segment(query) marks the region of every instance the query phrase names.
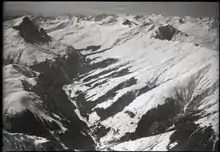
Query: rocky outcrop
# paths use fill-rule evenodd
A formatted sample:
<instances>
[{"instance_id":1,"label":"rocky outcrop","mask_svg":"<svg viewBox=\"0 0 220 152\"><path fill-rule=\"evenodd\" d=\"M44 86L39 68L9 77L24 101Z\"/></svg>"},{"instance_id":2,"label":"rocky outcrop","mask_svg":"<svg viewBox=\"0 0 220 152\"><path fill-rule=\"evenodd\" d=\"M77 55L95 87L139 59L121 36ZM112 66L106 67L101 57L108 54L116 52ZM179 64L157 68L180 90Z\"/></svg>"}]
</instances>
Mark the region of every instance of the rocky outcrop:
<instances>
[{"instance_id":1,"label":"rocky outcrop","mask_svg":"<svg viewBox=\"0 0 220 152\"><path fill-rule=\"evenodd\" d=\"M22 23L17 26L14 26L13 28L19 31L20 36L24 38L24 40L28 43L48 43L51 39L51 37L47 35L47 34L44 30L43 28L38 29L38 28L28 17L24 17L22 21Z\"/></svg>"},{"instance_id":2,"label":"rocky outcrop","mask_svg":"<svg viewBox=\"0 0 220 152\"><path fill-rule=\"evenodd\" d=\"M132 22L130 20L126 19L125 19L122 24L124 25L128 25L131 26L132 24Z\"/></svg>"},{"instance_id":3,"label":"rocky outcrop","mask_svg":"<svg viewBox=\"0 0 220 152\"><path fill-rule=\"evenodd\" d=\"M179 105L179 101L180 99L167 98L164 105L159 105L155 108L154 108L149 111L144 115L142 117L138 123L138 125L135 132L131 135L131 139L134 139L150 136L168 131L168 128L172 126L173 124L173 120L176 115L181 112L182 108L184 108Z\"/></svg>"},{"instance_id":4,"label":"rocky outcrop","mask_svg":"<svg viewBox=\"0 0 220 152\"><path fill-rule=\"evenodd\" d=\"M161 26L155 31L155 32L153 36L154 38L162 40L172 40L172 39L175 35L179 34L187 36L188 35L184 34L183 33L172 26L168 24L169 25Z\"/></svg>"},{"instance_id":5,"label":"rocky outcrop","mask_svg":"<svg viewBox=\"0 0 220 152\"><path fill-rule=\"evenodd\" d=\"M177 142L178 144L169 150L172 150L170 151L181 150L179 149L189 151L193 150L204 151L215 151L216 147L215 146L216 141L216 137L214 132L211 126L205 127L200 127L196 124L193 122L198 119L197 111L193 111L195 112L186 113L176 118L174 125L175 127L175 131L170 137L170 144L174 142Z\"/></svg>"},{"instance_id":6,"label":"rocky outcrop","mask_svg":"<svg viewBox=\"0 0 220 152\"><path fill-rule=\"evenodd\" d=\"M181 17L179 20L179 23L184 24L185 22Z\"/></svg>"}]
</instances>

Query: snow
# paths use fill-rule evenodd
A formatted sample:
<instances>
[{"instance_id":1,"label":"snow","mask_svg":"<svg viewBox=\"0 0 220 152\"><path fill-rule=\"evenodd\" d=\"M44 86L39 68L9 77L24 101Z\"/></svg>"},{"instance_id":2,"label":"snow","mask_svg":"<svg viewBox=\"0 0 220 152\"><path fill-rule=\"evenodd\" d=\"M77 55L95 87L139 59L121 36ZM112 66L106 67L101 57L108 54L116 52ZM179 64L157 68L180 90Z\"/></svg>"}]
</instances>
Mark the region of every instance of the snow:
<instances>
[{"instance_id":1,"label":"snow","mask_svg":"<svg viewBox=\"0 0 220 152\"><path fill-rule=\"evenodd\" d=\"M25 91L23 87L22 81L25 81L31 85L35 85L36 84L36 80L33 78L32 77L39 75L37 74L39 73L35 72L28 68L23 68L25 67L17 65L15 66L20 67L19 70L16 69L12 66L14 65L8 65L4 67L4 100L3 105L4 105L3 109L9 114L15 115L13 114L19 113L23 111L27 108L31 108L31 109L35 107L34 105L36 104L40 104L42 103L37 95L31 92Z\"/></svg>"},{"instance_id":2,"label":"snow","mask_svg":"<svg viewBox=\"0 0 220 152\"><path fill-rule=\"evenodd\" d=\"M129 27L121 24L125 18L138 24L142 21L133 20L133 16L119 16L116 22L109 24L104 24L100 26L97 22L91 22L87 21L81 22L78 27L73 25L74 29L71 26L60 31L49 34L56 39L63 37L62 42L72 45L77 48L85 48L88 46L102 45L100 49L96 50L97 52L109 47L107 51L86 56L88 58L92 60L91 64L97 63L105 59L110 58L119 59L116 63L97 69L73 84L68 85L68 89L72 89L70 97L77 97L76 91L81 91L85 93L86 100L93 102L104 95L109 91L119 84L133 77L137 80L137 84L116 91L116 95L112 98L101 102L92 109L99 108L97 107L106 109L116 102L119 97L130 91L141 89L149 83L153 83L157 87L137 97L127 106L123 110L101 122L101 124L112 129L106 135L99 140L104 144L110 141L118 139L123 136L126 132L130 132L135 131L138 122L141 116L145 114L150 109L164 103L164 99L174 95L175 90L183 91L183 97L190 105L190 101L203 90L211 86L218 78L218 53L212 48L203 45L195 46L193 43L206 36L215 37L214 33L208 31L206 24L202 25L195 20L190 18L184 19L186 23L182 24L179 23L179 17L171 17L170 21L166 20L169 18L153 14L148 16L145 20L151 19L151 25L143 27L137 25ZM151 36L159 26L169 24L190 36L184 38L178 34L178 38L171 41L154 39ZM111 78L112 71L99 76L100 81L96 76L87 82L83 82L86 78L114 68L116 68L118 72L124 68L128 68L130 74L114 78ZM101 120L96 112L92 112L89 116L88 124L93 124ZM136 114L133 119L123 112L127 110L134 111ZM104 83L91 89L86 84L92 82L91 86L104 81ZM90 50L80 52L85 55L93 52ZM209 120L214 121L216 117L214 113ZM207 43L205 38L198 43L201 44ZM117 135L114 134L113 128L119 130ZM208 96L212 99L216 99L218 97ZM71 32L75 33L71 35L64 35ZM154 149L160 149L160 147L155 146ZM101 21L109 20L110 17ZM195 85L189 89L191 84ZM211 100L206 99L209 104ZM154 26L153 30L148 30ZM212 112L214 109L210 109ZM216 126L214 123L212 126Z\"/></svg>"},{"instance_id":3,"label":"snow","mask_svg":"<svg viewBox=\"0 0 220 152\"><path fill-rule=\"evenodd\" d=\"M5 135L6 134L10 135L15 136L15 138L16 140L20 140L21 143L23 140L29 140L29 141L33 140L35 145L37 146L38 145L44 143L49 142L49 140L43 137L36 136L32 135L28 135L21 133L12 133L5 131L3 131Z\"/></svg>"},{"instance_id":4,"label":"snow","mask_svg":"<svg viewBox=\"0 0 220 152\"><path fill-rule=\"evenodd\" d=\"M169 150L170 149L177 145L179 143L175 142L173 144L172 142L169 146Z\"/></svg>"},{"instance_id":5,"label":"snow","mask_svg":"<svg viewBox=\"0 0 220 152\"><path fill-rule=\"evenodd\" d=\"M139 89L144 86L147 82L162 72L157 81L160 85L146 93L139 96L127 107L122 111L102 122L103 125L109 127L116 128L120 129L118 138L125 134L128 130L132 131L135 129L135 125L128 125L132 122L138 122L137 117L140 117L144 114L150 109L158 105L159 104L163 104L163 98L166 97L172 96L173 88L183 87L189 85L192 76L197 74L199 70L207 67L207 65L214 65L218 62L208 62L211 61L215 58L217 53L201 47L194 47L194 45L188 44L184 44L180 45L176 48L173 48L174 43L168 47L165 43L165 48L161 46L161 50L150 48L155 51L147 51L147 48L142 50L136 51L136 54L131 56L133 62L128 63L127 66L131 66L130 71L134 73L120 77L116 78L112 78L102 85L96 87L92 89L87 91L82 87L82 83L78 86L71 87L74 89L83 89L83 91L86 91L86 96L90 101L94 101L103 95L117 85L122 82L134 76L138 80L138 84L127 88L122 89L117 91L116 95L111 99L98 104L95 108L99 107L105 108L105 109L115 102L121 96L127 92L135 89ZM121 61L116 64L96 71L88 76L92 76L101 72L117 66L125 62ZM123 113L127 109L138 112L136 117L132 119ZM100 119L94 120L89 119L90 124L95 122L93 121L98 121ZM111 139L112 135L110 134L105 138ZM113 49L109 50L118 54L118 50L114 51ZM166 48L170 52L163 52ZM216 78L216 72L214 74L213 78ZM95 78L89 82L93 82L96 78ZM129 57L125 56L124 58L128 59ZM131 44L129 48L133 48ZM127 54L119 52L123 55ZM129 49L122 49L127 51ZM165 55L158 55L162 53ZM99 78L105 77L103 75ZM119 122L118 124L119 120L124 120ZM168 70L164 72L164 70Z\"/></svg>"},{"instance_id":6,"label":"snow","mask_svg":"<svg viewBox=\"0 0 220 152\"><path fill-rule=\"evenodd\" d=\"M164 104L165 98L175 96L175 91L179 91L184 99L185 109L193 102L193 99L214 85L219 79L218 54L217 47L218 37L216 29L211 30L209 25L212 20L208 18L203 19L187 17L183 18L185 23L179 23L180 16L168 17L156 14L150 14L143 17L139 20L134 19L134 15L118 15L118 17L109 16L102 20L97 22L93 20L80 19L77 24L76 17L72 20L60 18L40 24L50 30L57 27L62 24L65 24L63 28L53 30L48 34L55 39L47 46L41 46L40 51L36 51L37 47L25 43L18 37L18 33L10 27L5 31L6 44L4 54L4 58L15 58L20 62L30 65L35 61L40 62L47 58L53 59L53 55L42 53L42 49L49 49L58 54L65 55L66 45L60 45L56 40L66 44L71 45L75 48L82 49L91 46L102 46L97 50L93 52L90 50L84 50L79 52L93 61L89 64L97 63L106 59L117 59L116 63L110 64L103 68L99 68L88 73L79 80L74 80L74 83L67 85L63 87L69 97L72 98L77 97L79 92L85 93L86 102L93 102L106 94L119 84L133 78L137 80L136 84L116 90L114 98L104 100L91 109L100 108L106 109L116 102L122 96L131 91L139 90L147 85L152 88L148 91L138 96L120 111L104 120L100 121L100 116L94 111L90 113L88 120L81 116L78 108L75 111L79 118L90 126L99 123L106 127L110 127L110 131L104 136L100 140L97 144L104 147L113 147L114 150L138 150L142 151L159 150L163 151L167 150L170 135L174 132L169 132L122 143L115 146L110 144L110 142L119 139L128 132L134 132L141 117L154 107ZM195 108L203 111L200 115L204 117L195 122L201 126L212 126L217 135L218 132L218 120L219 108L218 99L219 90L212 89ZM176 35L171 41L155 39L151 36L159 27L169 24L183 33L189 34L186 37L181 34ZM5 90L6 94L13 92L17 92L16 97L28 96L28 93L22 91L21 82L8 76L9 79L5 80L6 88L11 88ZM112 77L113 72L119 72L124 69L128 69L128 74L116 77ZM24 79L34 85L34 79L27 78L16 74L12 70L14 76ZM41 113L41 117L49 121L55 121L59 124L59 117L55 116L58 120L57 121ZM12 111L22 111L22 105L18 102ZM132 26L123 25L122 23L126 18L132 22ZM128 110L135 113L134 119L124 112ZM15 96L7 96L8 103L13 103ZM18 60L15 56L25 49L29 50L23 52L21 57ZM86 82L83 80L96 75L100 75ZM101 75L101 73L115 68L116 70ZM77 107L75 100L70 101ZM104 82L100 85L94 87L97 83ZM143 25L144 22L150 23L150 25ZM60 124L64 132L66 128ZM104 48L109 50L101 52ZM169 145L173 147L176 143ZM115 130L119 131L115 135ZM91 82L91 86L87 85Z\"/></svg>"},{"instance_id":7,"label":"snow","mask_svg":"<svg viewBox=\"0 0 220 152\"><path fill-rule=\"evenodd\" d=\"M13 26L17 26L21 24L23 20L24 16L23 16L21 17L20 17L14 20L14 22Z\"/></svg>"},{"instance_id":8,"label":"snow","mask_svg":"<svg viewBox=\"0 0 220 152\"><path fill-rule=\"evenodd\" d=\"M14 115L23 111L27 108L24 107L26 106L31 108L31 104L29 102L28 104L29 100L33 100L33 94L31 93L29 93L25 91L20 91L18 92L12 93L4 98L4 111L5 111L10 114ZM32 104L34 104L33 102Z\"/></svg>"},{"instance_id":9,"label":"snow","mask_svg":"<svg viewBox=\"0 0 220 152\"><path fill-rule=\"evenodd\" d=\"M58 120L62 120L62 117L61 119L59 115L58 117L58 115L53 113L53 116L57 118Z\"/></svg>"},{"instance_id":10,"label":"snow","mask_svg":"<svg viewBox=\"0 0 220 152\"><path fill-rule=\"evenodd\" d=\"M45 138L37 138L39 139L35 140L35 143L36 145L44 143L50 141Z\"/></svg>"},{"instance_id":11,"label":"snow","mask_svg":"<svg viewBox=\"0 0 220 152\"><path fill-rule=\"evenodd\" d=\"M98 85L100 86L95 87L95 89L89 90L86 96L88 98L90 99L88 100L94 101L98 99L100 97L104 95L110 90L115 87L121 82L123 81L121 80L127 80L131 78L133 74L129 75L126 75L122 77L117 78L113 78L108 81L108 82L103 85Z\"/></svg>"},{"instance_id":12,"label":"snow","mask_svg":"<svg viewBox=\"0 0 220 152\"><path fill-rule=\"evenodd\" d=\"M72 84L71 85L67 85L63 88L66 92L68 95L69 93L69 97L72 98L76 97L78 95L76 93L80 91L83 92L87 90L88 89L90 88L84 85L78 84Z\"/></svg>"},{"instance_id":13,"label":"snow","mask_svg":"<svg viewBox=\"0 0 220 152\"><path fill-rule=\"evenodd\" d=\"M219 90L216 90L214 93L207 97L202 101L200 101L204 104L202 104L197 108L203 110L204 114L209 114L209 115L200 119L195 123L199 124L202 127L206 127L211 126L216 133L217 135L219 131Z\"/></svg>"},{"instance_id":14,"label":"snow","mask_svg":"<svg viewBox=\"0 0 220 152\"><path fill-rule=\"evenodd\" d=\"M167 145L168 145L170 141L169 138L173 133L175 131L171 131L166 133L157 135L144 138L142 138L132 141L125 142L112 147L113 150L120 151L128 151L126 150L135 151L167 151Z\"/></svg>"},{"instance_id":15,"label":"snow","mask_svg":"<svg viewBox=\"0 0 220 152\"><path fill-rule=\"evenodd\" d=\"M29 110L35 115L41 119L51 122L53 121L57 123L61 128L60 132L63 133L68 130L62 124L62 123L52 118L51 116L47 115L46 109L44 108L43 103L43 102L38 95L33 92L26 91L23 86L22 81L28 82L30 86L36 85L36 79L39 73L34 71L29 68L22 65L13 65L9 64L11 65L4 66L4 89L3 110L5 114L11 116L16 115L23 112L27 110Z\"/></svg>"},{"instance_id":16,"label":"snow","mask_svg":"<svg viewBox=\"0 0 220 152\"><path fill-rule=\"evenodd\" d=\"M93 124L99 120L100 120L100 117L96 114L98 113L94 112L90 114L89 117L89 123L92 124Z\"/></svg>"}]
</instances>

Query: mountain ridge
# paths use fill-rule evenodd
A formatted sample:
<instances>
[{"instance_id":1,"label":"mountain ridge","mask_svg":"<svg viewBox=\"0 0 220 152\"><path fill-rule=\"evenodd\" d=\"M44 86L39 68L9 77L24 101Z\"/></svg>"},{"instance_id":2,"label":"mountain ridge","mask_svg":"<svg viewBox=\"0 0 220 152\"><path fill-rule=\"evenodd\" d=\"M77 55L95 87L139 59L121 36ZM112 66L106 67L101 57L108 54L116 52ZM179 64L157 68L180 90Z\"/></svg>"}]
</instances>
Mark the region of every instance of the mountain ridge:
<instances>
[{"instance_id":1,"label":"mountain ridge","mask_svg":"<svg viewBox=\"0 0 220 152\"><path fill-rule=\"evenodd\" d=\"M4 50L4 58L6 62L5 70L10 69L14 72L5 75L14 79L4 79L5 85L8 89L8 95L12 96L17 91L10 88L10 84L17 86L20 91L32 92L38 96L47 114L55 123L41 122L50 133L45 138L60 143L60 147L69 149L96 150L128 150L215 150L218 139L218 87L219 83L218 74L218 54L216 41L218 37L216 28L210 30L209 19L194 19L189 17L181 18L176 17L170 18L152 14L140 17L130 15L126 16L115 16L111 18L105 15L97 19L82 17L80 20L73 16L53 18L48 18L48 20L34 19L36 26L46 27L50 21L52 28L45 29L44 33L38 30L40 34L50 36L53 43L44 44L40 43L36 46L29 41L23 41L22 37L13 27L7 25L4 32L6 40ZM31 73L31 70L40 73L36 75L31 75L32 84L27 77L26 73ZM15 22L15 26L21 26L23 17L9 22ZM4 98L4 102L17 104L16 100L11 103L12 98ZM26 118L21 117L17 122L23 124ZM19 52L19 46L24 43L23 52ZM24 69L25 73L20 73L22 81L17 73L22 71L18 69ZM204 35L210 37L212 41L208 43ZM16 60L13 56L16 51L19 56ZM5 121L14 126L8 117ZM206 133L205 137L200 139L202 132ZM24 52L29 52L26 57L22 58ZM38 48L35 58L31 58ZM126 19L128 24L122 24ZM14 105L7 106L13 109ZM88 146L82 145L85 141ZM8 20L3 24L9 24ZM15 41L14 46L10 44ZM165 27L165 31L160 29ZM62 133L62 129L67 130ZM154 33L159 34L155 37ZM43 55L39 56L40 51ZM210 142L205 140L209 138ZM193 29L194 33L190 33Z\"/></svg>"}]
</instances>

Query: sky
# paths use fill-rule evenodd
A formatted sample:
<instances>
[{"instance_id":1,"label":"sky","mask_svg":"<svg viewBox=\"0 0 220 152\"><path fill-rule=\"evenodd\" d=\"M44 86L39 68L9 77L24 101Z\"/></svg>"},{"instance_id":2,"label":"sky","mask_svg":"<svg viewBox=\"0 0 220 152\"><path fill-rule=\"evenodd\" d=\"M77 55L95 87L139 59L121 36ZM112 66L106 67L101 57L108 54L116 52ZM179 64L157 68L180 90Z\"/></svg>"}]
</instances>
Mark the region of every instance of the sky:
<instances>
[{"instance_id":1,"label":"sky","mask_svg":"<svg viewBox=\"0 0 220 152\"><path fill-rule=\"evenodd\" d=\"M103 13L121 13L125 14L152 13L159 14L167 16L179 16L184 17L182 16L203 17L214 17L219 16L219 6L218 2L23 2L4 2L4 13L15 13L28 12L33 14L52 15L57 15L65 13L76 14L91 15Z\"/></svg>"}]
</instances>

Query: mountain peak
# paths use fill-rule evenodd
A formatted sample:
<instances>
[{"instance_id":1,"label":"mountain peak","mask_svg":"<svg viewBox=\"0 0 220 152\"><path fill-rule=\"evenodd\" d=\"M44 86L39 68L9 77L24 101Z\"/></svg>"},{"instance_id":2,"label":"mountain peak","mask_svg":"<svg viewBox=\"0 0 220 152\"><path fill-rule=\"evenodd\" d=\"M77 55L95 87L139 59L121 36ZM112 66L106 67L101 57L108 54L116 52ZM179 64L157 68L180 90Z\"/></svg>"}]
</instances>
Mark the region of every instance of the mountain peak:
<instances>
[{"instance_id":1,"label":"mountain peak","mask_svg":"<svg viewBox=\"0 0 220 152\"><path fill-rule=\"evenodd\" d=\"M51 39L51 37L47 35L47 34L43 28L40 28L36 25L35 24L29 17L25 16L26 17L23 17L21 22L19 23L16 24L18 25L13 26L14 29L19 31L20 36L23 37L26 42L31 43L48 43Z\"/></svg>"},{"instance_id":2,"label":"mountain peak","mask_svg":"<svg viewBox=\"0 0 220 152\"><path fill-rule=\"evenodd\" d=\"M171 25L169 24L165 24L167 25L163 25L159 27L158 28L155 32L153 37L157 39L163 40L167 39L165 40L171 40L174 36L175 35L179 33L185 35L183 36L187 36L189 35L185 34L177 29Z\"/></svg>"}]
</instances>

